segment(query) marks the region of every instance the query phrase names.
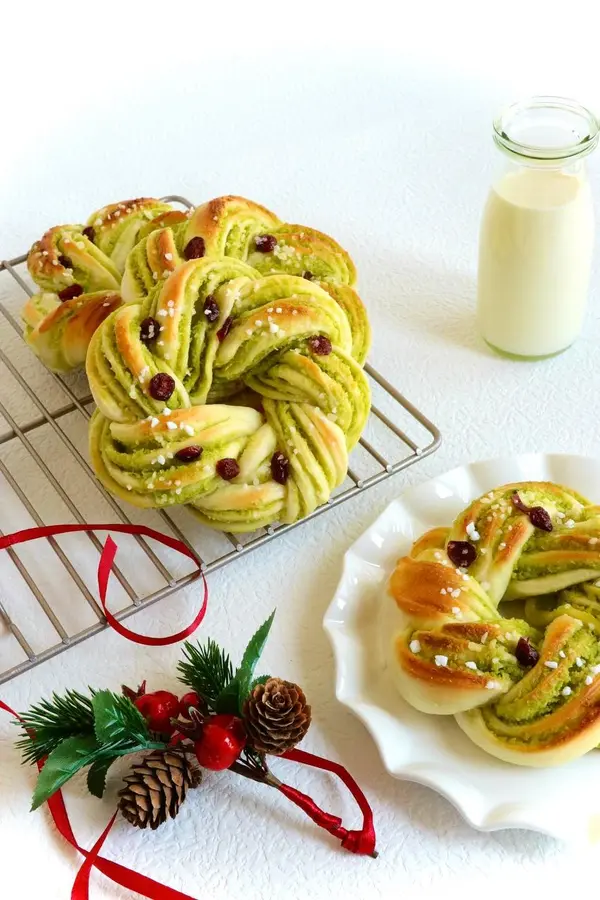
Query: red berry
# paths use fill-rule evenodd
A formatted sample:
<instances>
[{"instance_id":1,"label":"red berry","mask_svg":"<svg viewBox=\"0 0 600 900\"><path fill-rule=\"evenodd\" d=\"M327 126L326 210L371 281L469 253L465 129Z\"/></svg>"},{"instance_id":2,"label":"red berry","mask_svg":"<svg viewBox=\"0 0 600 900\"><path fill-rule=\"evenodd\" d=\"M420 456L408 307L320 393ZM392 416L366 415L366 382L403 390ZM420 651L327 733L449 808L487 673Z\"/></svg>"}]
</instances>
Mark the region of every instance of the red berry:
<instances>
[{"instance_id":1,"label":"red berry","mask_svg":"<svg viewBox=\"0 0 600 900\"><path fill-rule=\"evenodd\" d=\"M310 349L314 354L324 356L329 355L332 351L332 345L331 341L328 337L321 335L317 335L308 339L308 344Z\"/></svg>"},{"instance_id":2,"label":"red berry","mask_svg":"<svg viewBox=\"0 0 600 900\"><path fill-rule=\"evenodd\" d=\"M264 253L272 252L277 245L277 240L275 236L270 234L263 234L265 235L260 235L255 238L255 246L257 251Z\"/></svg>"},{"instance_id":3,"label":"red berry","mask_svg":"<svg viewBox=\"0 0 600 900\"><path fill-rule=\"evenodd\" d=\"M180 709L179 698L174 694L167 691L156 691L142 696L135 700L135 705L145 719L151 731L170 736L175 729L171 722L172 719L177 718Z\"/></svg>"},{"instance_id":4,"label":"red berry","mask_svg":"<svg viewBox=\"0 0 600 900\"><path fill-rule=\"evenodd\" d=\"M205 257L205 242L203 238L199 236L195 236L186 245L183 252L185 259L188 260Z\"/></svg>"},{"instance_id":5,"label":"red berry","mask_svg":"<svg viewBox=\"0 0 600 900\"><path fill-rule=\"evenodd\" d=\"M536 528L550 533L553 529L552 521L548 512L542 507L532 507L529 512L529 518L532 525Z\"/></svg>"},{"instance_id":6,"label":"red berry","mask_svg":"<svg viewBox=\"0 0 600 900\"><path fill-rule=\"evenodd\" d=\"M59 299L63 302L77 297L83 293L83 288L77 284L73 284L61 290L58 294Z\"/></svg>"},{"instance_id":7,"label":"red berry","mask_svg":"<svg viewBox=\"0 0 600 900\"><path fill-rule=\"evenodd\" d=\"M67 269L73 268L73 264L71 259L67 256L61 253L58 257L58 261L60 265Z\"/></svg>"},{"instance_id":8,"label":"red berry","mask_svg":"<svg viewBox=\"0 0 600 900\"><path fill-rule=\"evenodd\" d=\"M271 460L270 466L273 479L283 486L287 481L289 477L289 459L280 451L276 451Z\"/></svg>"},{"instance_id":9,"label":"red berry","mask_svg":"<svg viewBox=\"0 0 600 900\"><path fill-rule=\"evenodd\" d=\"M185 447L176 452L175 457L183 462L191 462L197 460L203 454L203 448L195 445L192 445Z\"/></svg>"},{"instance_id":10,"label":"red berry","mask_svg":"<svg viewBox=\"0 0 600 900\"><path fill-rule=\"evenodd\" d=\"M92 242L94 241L95 233L94 228L90 226L86 226L82 231L82 234L86 237Z\"/></svg>"},{"instance_id":11,"label":"red berry","mask_svg":"<svg viewBox=\"0 0 600 900\"><path fill-rule=\"evenodd\" d=\"M211 323L216 321L219 317L220 312L219 307L213 295L211 294L206 297L203 309L207 321Z\"/></svg>"},{"instance_id":12,"label":"red berry","mask_svg":"<svg viewBox=\"0 0 600 900\"><path fill-rule=\"evenodd\" d=\"M158 321L152 317L147 317L141 322L140 329L140 339L143 343L147 344L154 340L159 334L161 330L161 327Z\"/></svg>"},{"instance_id":13,"label":"red berry","mask_svg":"<svg viewBox=\"0 0 600 900\"><path fill-rule=\"evenodd\" d=\"M238 462L232 458L223 458L216 463L216 473L224 480L231 480L239 475L240 469Z\"/></svg>"},{"instance_id":14,"label":"red berry","mask_svg":"<svg viewBox=\"0 0 600 900\"><path fill-rule=\"evenodd\" d=\"M452 563L458 567L467 568L477 559L477 552L475 547L470 543L466 541L449 541L447 547L447 554Z\"/></svg>"},{"instance_id":15,"label":"red berry","mask_svg":"<svg viewBox=\"0 0 600 900\"><path fill-rule=\"evenodd\" d=\"M313 273L307 270L303 272L302 277L307 280L312 281L315 277Z\"/></svg>"},{"instance_id":16,"label":"red berry","mask_svg":"<svg viewBox=\"0 0 600 900\"><path fill-rule=\"evenodd\" d=\"M534 527L550 533L553 529L552 521L548 512L542 507L529 507L522 501L517 492L512 494L512 503L516 509L528 516L531 523Z\"/></svg>"},{"instance_id":17,"label":"red berry","mask_svg":"<svg viewBox=\"0 0 600 900\"><path fill-rule=\"evenodd\" d=\"M230 331L233 323L233 319L230 315L225 321L222 326L217 333L217 339L221 342L226 338Z\"/></svg>"},{"instance_id":18,"label":"red berry","mask_svg":"<svg viewBox=\"0 0 600 900\"><path fill-rule=\"evenodd\" d=\"M185 718L189 718L189 709L192 707L196 709L201 709L204 704L203 703L202 699L198 693L194 691L190 691L180 698L179 705L179 714Z\"/></svg>"},{"instance_id":19,"label":"red berry","mask_svg":"<svg viewBox=\"0 0 600 900\"><path fill-rule=\"evenodd\" d=\"M166 373L159 372L150 380L149 387L150 396L157 401L167 401L172 395L175 389L175 379Z\"/></svg>"},{"instance_id":20,"label":"red berry","mask_svg":"<svg viewBox=\"0 0 600 900\"><path fill-rule=\"evenodd\" d=\"M527 638L521 637L516 645L515 654L517 660L522 666L527 667L533 666L539 661L539 652L531 644Z\"/></svg>"},{"instance_id":21,"label":"red berry","mask_svg":"<svg viewBox=\"0 0 600 900\"><path fill-rule=\"evenodd\" d=\"M228 714L221 714L210 717L203 726L201 738L194 745L197 758L200 765L205 768L217 771L229 768L239 756L246 743L246 736L242 721L238 717Z\"/></svg>"}]
</instances>

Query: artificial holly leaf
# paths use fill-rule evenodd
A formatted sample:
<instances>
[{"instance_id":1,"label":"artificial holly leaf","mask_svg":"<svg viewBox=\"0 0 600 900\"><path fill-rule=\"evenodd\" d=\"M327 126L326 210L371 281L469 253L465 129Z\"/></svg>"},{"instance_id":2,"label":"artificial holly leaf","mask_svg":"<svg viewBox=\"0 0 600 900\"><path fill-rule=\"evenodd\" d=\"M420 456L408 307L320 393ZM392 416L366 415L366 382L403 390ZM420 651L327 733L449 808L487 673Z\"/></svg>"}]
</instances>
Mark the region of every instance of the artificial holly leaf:
<instances>
[{"instance_id":1,"label":"artificial holly leaf","mask_svg":"<svg viewBox=\"0 0 600 900\"><path fill-rule=\"evenodd\" d=\"M96 760L91 766L87 775L87 785L88 789L92 795L102 799L104 792L106 783L106 779L109 768L118 757L116 756L106 756L108 757Z\"/></svg>"},{"instance_id":2,"label":"artificial holly leaf","mask_svg":"<svg viewBox=\"0 0 600 900\"><path fill-rule=\"evenodd\" d=\"M215 703L215 711L218 713L230 713L238 716L240 712L239 691L239 682L236 675L233 679L221 692L218 696Z\"/></svg>"},{"instance_id":3,"label":"artificial holly leaf","mask_svg":"<svg viewBox=\"0 0 600 900\"><path fill-rule=\"evenodd\" d=\"M250 679L252 675L266 643L274 618L276 610L273 610L268 619L263 623L250 640L245 651L237 674L241 672Z\"/></svg>"},{"instance_id":4,"label":"artificial holly leaf","mask_svg":"<svg viewBox=\"0 0 600 900\"><path fill-rule=\"evenodd\" d=\"M248 693L254 670L263 650L271 628L275 614L275 609L270 616L260 627L250 640L245 651L240 665L231 681L218 696L215 704L217 712L226 712L239 714L244 700Z\"/></svg>"},{"instance_id":5,"label":"artificial holly leaf","mask_svg":"<svg viewBox=\"0 0 600 900\"><path fill-rule=\"evenodd\" d=\"M106 690L96 692L92 699L92 705L94 716L94 727L97 740L102 744L107 745L140 743L150 740L150 733L145 719L131 701L126 697Z\"/></svg>"},{"instance_id":6,"label":"artificial holly leaf","mask_svg":"<svg viewBox=\"0 0 600 900\"><path fill-rule=\"evenodd\" d=\"M101 752L101 748L95 738L90 736L68 738L60 743L49 755L38 777L33 796L31 809L35 810L47 800L81 769L94 762Z\"/></svg>"}]
</instances>

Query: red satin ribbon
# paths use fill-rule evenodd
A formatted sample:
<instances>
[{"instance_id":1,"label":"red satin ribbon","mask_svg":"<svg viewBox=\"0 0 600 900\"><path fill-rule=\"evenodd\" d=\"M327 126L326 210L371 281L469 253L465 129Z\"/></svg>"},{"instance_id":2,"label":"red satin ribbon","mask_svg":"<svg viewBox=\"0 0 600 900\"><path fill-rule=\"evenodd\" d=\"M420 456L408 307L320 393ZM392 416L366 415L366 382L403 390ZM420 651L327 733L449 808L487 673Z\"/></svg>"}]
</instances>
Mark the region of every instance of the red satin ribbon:
<instances>
[{"instance_id":1,"label":"red satin ribbon","mask_svg":"<svg viewBox=\"0 0 600 900\"><path fill-rule=\"evenodd\" d=\"M355 780L342 765L299 749L293 749L283 754L281 757L330 772L338 776L352 794L363 814L363 827L359 830L348 830L342 826L340 818L325 812L307 795L287 785L282 784L279 789L285 796L301 808L318 825L340 839L343 847L353 853L377 856L375 849L376 841L372 810L365 796Z\"/></svg>"},{"instance_id":2,"label":"red satin ribbon","mask_svg":"<svg viewBox=\"0 0 600 900\"><path fill-rule=\"evenodd\" d=\"M144 526L109 524L105 525L58 525L25 529L6 536L0 536L0 550L18 544L56 535L77 532L113 531L146 536L182 553L195 562L204 584L203 604L193 622L180 632L166 637L151 637L139 634L123 626L107 608L106 596L110 574L118 547L109 535L104 546L98 566L98 582L101 605L109 625L121 635L139 644L158 646L176 643L194 632L205 616L208 599L208 588L199 560L184 543ZM73 833L62 794L59 789L47 802L53 821L62 837L85 857L74 883L70 900L89 900L89 882L92 869L96 868L114 882L151 900L197 900L191 896L177 891L99 855L101 849L113 826L117 816L116 811L91 850L87 850L79 845ZM287 785L281 784L279 790L306 813L318 825L340 839L343 847L355 853L376 856L372 809L356 782L343 766L301 750L294 749L283 754L284 758L328 771L338 776L351 792L363 814L363 826L361 830L349 831L342 826L340 818L325 812L307 795ZM0 708L20 720L16 712L0 700ZM40 761L37 766L41 770L45 761Z\"/></svg>"},{"instance_id":3,"label":"red satin ribbon","mask_svg":"<svg viewBox=\"0 0 600 900\"><path fill-rule=\"evenodd\" d=\"M67 812L62 793L60 789L48 799L47 804L56 827L63 838L86 858L76 877L71 894L71 900L89 900L89 882L91 871L95 867L116 884L136 892L149 900L198 900L198 899L157 882L126 867L100 856L99 852L115 821L117 815L116 811L91 851L80 846L74 835ZM10 707L0 700L0 708L20 720L20 716ZM37 764L40 771L43 766L43 760Z\"/></svg>"},{"instance_id":4,"label":"red satin ribbon","mask_svg":"<svg viewBox=\"0 0 600 900\"><path fill-rule=\"evenodd\" d=\"M189 636L198 628L205 616L208 602L208 586L199 559L184 543L145 526L139 525L111 524L93 525L61 525L47 526L25 529L6 536L0 536L0 550L16 545L55 535L77 532L113 531L126 534L141 535L155 540L166 546L179 552L193 560L198 567L198 574L202 577L204 585L203 601L200 610L190 625L175 634L159 637L142 635L124 626L107 608L106 597L109 579L117 549L117 545L109 535L104 546L98 565L98 581L100 601L108 624L123 637L135 643L151 646L163 646L179 642Z\"/></svg>"}]
</instances>

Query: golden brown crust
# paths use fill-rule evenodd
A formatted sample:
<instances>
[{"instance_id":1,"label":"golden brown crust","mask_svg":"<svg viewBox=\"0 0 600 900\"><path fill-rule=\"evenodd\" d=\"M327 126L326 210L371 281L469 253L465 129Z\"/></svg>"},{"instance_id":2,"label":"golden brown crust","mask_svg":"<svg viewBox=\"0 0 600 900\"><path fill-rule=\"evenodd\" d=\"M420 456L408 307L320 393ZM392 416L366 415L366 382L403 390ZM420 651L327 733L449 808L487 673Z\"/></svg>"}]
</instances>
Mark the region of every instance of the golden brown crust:
<instances>
[{"instance_id":1,"label":"golden brown crust","mask_svg":"<svg viewBox=\"0 0 600 900\"><path fill-rule=\"evenodd\" d=\"M28 259L28 267L32 276L38 275L50 279L60 274L68 280L72 273L72 268L63 266L58 257L67 254L59 249L57 240L61 237L66 244L70 241L64 231L65 226L54 226L46 231L42 237L32 245ZM67 226L71 228L80 226Z\"/></svg>"},{"instance_id":2,"label":"golden brown crust","mask_svg":"<svg viewBox=\"0 0 600 900\"><path fill-rule=\"evenodd\" d=\"M121 219L130 215L141 212L145 209L155 208L159 201L154 198L142 197L111 204L104 207L95 213L88 221L88 225L94 228L112 228L118 225Z\"/></svg>"},{"instance_id":3,"label":"golden brown crust","mask_svg":"<svg viewBox=\"0 0 600 900\"><path fill-rule=\"evenodd\" d=\"M81 341L87 339L87 343L96 329L121 303L120 293L114 292L101 292L95 295L89 295L83 294L78 297L65 301L51 313L44 318L38 327L39 333L43 334L50 331L63 320L67 322L65 338Z\"/></svg>"},{"instance_id":4,"label":"golden brown crust","mask_svg":"<svg viewBox=\"0 0 600 900\"><path fill-rule=\"evenodd\" d=\"M411 549L410 554L411 558L417 558L422 553L427 550L444 550L450 529L446 527L437 527L428 531L415 541Z\"/></svg>"},{"instance_id":5,"label":"golden brown crust","mask_svg":"<svg viewBox=\"0 0 600 900\"><path fill-rule=\"evenodd\" d=\"M93 334L108 316L122 304L120 293L107 291L87 293L61 303L57 295L49 293L32 296L21 313L26 326L26 340L45 365L53 371L65 371L80 366L85 362L87 350Z\"/></svg>"},{"instance_id":6,"label":"golden brown crust","mask_svg":"<svg viewBox=\"0 0 600 900\"><path fill-rule=\"evenodd\" d=\"M155 216L140 228L136 238L138 242L146 238L154 232L160 229L167 228L171 228L182 225L182 223L187 222L192 212L187 213L180 210L169 210L171 211L161 213Z\"/></svg>"},{"instance_id":7,"label":"golden brown crust","mask_svg":"<svg viewBox=\"0 0 600 900\"><path fill-rule=\"evenodd\" d=\"M219 246L226 237L224 230L224 225L227 220L233 218L238 218L255 222L258 230L277 227L281 223L277 216L265 207L245 198L233 195L228 195L213 199L197 207L191 215L186 231L185 244L194 237L201 237L205 240L207 254L223 252L224 248Z\"/></svg>"},{"instance_id":8,"label":"golden brown crust","mask_svg":"<svg viewBox=\"0 0 600 900\"><path fill-rule=\"evenodd\" d=\"M389 591L398 607L405 615L420 621L444 621L454 615L453 610L468 604L468 597L472 586L469 580L465 581L463 573L452 567L446 560L437 562L416 560L411 557L403 557L397 564L390 578ZM458 597L451 596L455 591L461 591Z\"/></svg>"}]
</instances>

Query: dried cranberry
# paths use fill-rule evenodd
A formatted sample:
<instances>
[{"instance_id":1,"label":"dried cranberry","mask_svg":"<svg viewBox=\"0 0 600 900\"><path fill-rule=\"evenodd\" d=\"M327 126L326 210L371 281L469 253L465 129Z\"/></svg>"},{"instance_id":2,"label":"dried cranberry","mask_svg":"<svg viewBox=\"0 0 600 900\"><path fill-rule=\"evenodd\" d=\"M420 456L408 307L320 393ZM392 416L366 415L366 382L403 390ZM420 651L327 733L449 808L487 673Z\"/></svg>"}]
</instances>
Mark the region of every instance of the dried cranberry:
<instances>
[{"instance_id":1,"label":"dried cranberry","mask_svg":"<svg viewBox=\"0 0 600 900\"><path fill-rule=\"evenodd\" d=\"M271 460L270 466L273 479L280 484L284 485L287 481L289 477L289 460L282 452L276 451Z\"/></svg>"},{"instance_id":2,"label":"dried cranberry","mask_svg":"<svg viewBox=\"0 0 600 900\"><path fill-rule=\"evenodd\" d=\"M208 322L212 323L218 319L220 311L213 294L207 296L204 305L204 314Z\"/></svg>"},{"instance_id":3,"label":"dried cranberry","mask_svg":"<svg viewBox=\"0 0 600 900\"><path fill-rule=\"evenodd\" d=\"M161 372L153 376L149 384L149 392L151 397L158 401L167 401L172 395L175 389L175 382L172 376Z\"/></svg>"},{"instance_id":4,"label":"dried cranberry","mask_svg":"<svg viewBox=\"0 0 600 900\"><path fill-rule=\"evenodd\" d=\"M265 235L260 235L255 238L255 246L257 251L264 253L272 252L277 245L277 240L275 236L270 234L263 234Z\"/></svg>"},{"instance_id":5,"label":"dried cranberry","mask_svg":"<svg viewBox=\"0 0 600 900\"><path fill-rule=\"evenodd\" d=\"M205 256L205 242L203 238L198 236L191 239L184 248L183 254L186 260L201 258Z\"/></svg>"},{"instance_id":6,"label":"dried cranberry","mask_svg":"<svg viewBox=\"0 0 600 900\"><path fill-rule=\"evenodd\" d=\"M73 268L73 264L71 259L63 254L58 255L58 261L60 265L67 269Z\"/></svg>"},{"instance_id":7,"label":"dried cranberry","mask_svg":"<svg viewBox=\"0 0 600 900\"><path fill-rule=\"evenodd\" d=\"M93 227L91 226L87 226L82 230L82 234L86 237L92 242L94 241L95 236L95 232Z\"/></svg>"},{"instance_id":8,"label":"dried cranberry","mask_svg":"<svg viewBox=\"0 0 600 900\"><path fill-rule=\"evenodd\" d=\"M554 528L549 513L542 507L528 507L522 500L516 491L512 496L512 503L515 508L527 516L534 527L547 532L551 532Z\"/></svg>"},{"instance_id":9,"label":"dried cranberry","mask_svg":"<svg viewBox=\"0 0 600 900\"><path fill-rule=\"evenodd\" d=\"M80 296L83 292L83 288L77 284L73 284L61 290L58 294L59 299L62 301L66 301L74 298Z\"/></svg>"},{"instance_id":10,"label":"dried cranberry","mask_svg":"<svg viewBox=\"0 0 600 900\"><path fill-rule=\"evenodd\" d=\"M223 458L216 463L216 470L218 475L225 480L231 480L239 475L240 469L238 462L232 458Z\"/></svg>"},{"instance_id":11,"label":"dried cranberry","mask_svg":"<svg viewBox=\"0 0 600 900\"><path fill-rule=\"evenodd\" d=\"M529 520L534 527L547 532L551 532L553 529L553 525L549 514L543 507L533 507L529 512Z\"/></svg>"},{"instance_id":12,"label":"dried cranberry","mask_svg":"<svg viewBox=\"0 0 600 900\"><path fill-rule=\"evenodd\" d=\"M477 559L477 552L474 546L470 543L466 541L449 541L447 547L447 554L449 558L456 567L467 568Z\"/></svg>"},{"instance_id":13,"label":"dried cranberry","mask_svg":"<svg viewBox=\"0 0 600 900\"><path fill-rule=\"evenodd\" d=\"M531 644L527 638L521 637L516 645L515 654L516 658L520 665L530 667L535 665L538 661L540 657L539 653Z\"/></svg>"},{"instance_id":14,"label":"dried cranberry","mask_svg":"<svg viewBox=\"0 0 600 900\"><path fill-rule=\"evenodd\" d=\"M322 356L329 355L332 351L332 344L329 338L318 334L317 336L311 337L308 341L309 348L314 354Z\"/></svg>"},{"instance_id":15,"label":"dried cranberry","mask_svg":"<svg viewBox=\"0 0 600 900\"><path fill-rule=\"evenodd\" d=\"M217 333L218 340L221 342L226 338L230 331L232 326L233 320L231 316L226 319L221 328Z\"/></svg>"},{"instance_id":16,"label":"dried cranberry","mask_svg":"<svg viewBox=\"0 0 600 900\"><path fill-rule=\"evenodd\" d=\"M140 329L140 339L143 343L147 344L155 339L160 332L161 327L158 321L152 317L147 317L141 322Z\"/></svg>"},{"instance_id":17,"label":"dried cranberry","mask_svg":"<svg viewBox=\"0 0 600 900\"><path fill-rule=\"evenodd\" d=\"M312 281L315 277L313 273L307 270L303 272L302 277L307 280Z\"/></svg>"},{"instance_id":18,"label":"dried cranberry","mask_svg":"<svg viewBox=\"0 0 600 900\"><path fill-rule=\"evenodd\" d=\"M188 446L181 449L175 454L176 458L183 462L192 462L200 458L203 452L203 447L193 445L192 446Z\"/></svg>"}]
</instances>

